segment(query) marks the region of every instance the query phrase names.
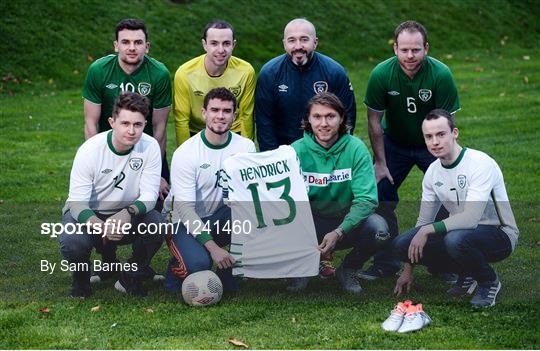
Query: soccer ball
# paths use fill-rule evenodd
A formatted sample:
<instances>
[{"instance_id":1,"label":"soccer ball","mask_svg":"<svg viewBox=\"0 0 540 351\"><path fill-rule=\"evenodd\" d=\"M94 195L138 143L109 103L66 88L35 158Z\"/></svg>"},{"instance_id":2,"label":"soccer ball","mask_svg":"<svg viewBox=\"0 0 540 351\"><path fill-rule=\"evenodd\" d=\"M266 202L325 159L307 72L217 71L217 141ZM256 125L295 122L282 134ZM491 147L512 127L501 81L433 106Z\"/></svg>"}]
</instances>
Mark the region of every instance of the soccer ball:
<instances>
[{"instance_id":1,"label":"soccer ball","mask_svg":"<svg viewBox=\"0 0 540 351\"><path fill-rule=\"evenodd\" d=\"M184 300L188 305L195 306L204 306L216 304L220 301L223 291L223 286L218 276L213 271L208 270L193 273L187 276L183 282L182 287L182 295Z\"/></svg>"}]
</instances>

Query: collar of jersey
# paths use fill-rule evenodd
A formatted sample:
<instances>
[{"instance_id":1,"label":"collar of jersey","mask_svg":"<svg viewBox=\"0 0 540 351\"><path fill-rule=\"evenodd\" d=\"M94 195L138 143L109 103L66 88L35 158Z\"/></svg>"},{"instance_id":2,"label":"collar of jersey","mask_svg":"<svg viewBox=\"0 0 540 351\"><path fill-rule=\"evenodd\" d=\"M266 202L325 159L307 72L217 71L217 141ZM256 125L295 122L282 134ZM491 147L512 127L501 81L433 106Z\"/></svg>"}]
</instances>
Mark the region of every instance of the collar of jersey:
<instances>
[{"instance_id":1,"label":"collar of jersey","mask_svg":"<svg viewBox=\"0 0 540 351\"><path fill-rule=\"evenodd\" d=\"M205 129L204 129L200 132L201 138L202 140L205 145L211 149L217 149L215 150L222 149L228 146L231 141L232 137L232 134L229 130L227 140L224 144L220 145L215 145L209 142L205 135Z\"/></svg>"},{"instance_id":2,"label":"collar of jersey","mask_svg":"<svg viewBox=\"0 0 540 351\"><path fill-rule=\"evenodd\" d=\"M395 57L398 67L399 65L399 70L400 74L404 77L409 81L415 81L421 74L424 71L427 64L427 60L428 56L427 55L425 56L420 68L416 73L412 79L403 71L403 69L399 63L399 61L395 55Z\"/></svg>"},{"instance_id":3,"label":"collar of jersey","mask_svg":"<svg viewBox=\"0 0 540 351\"><path fill-rule=\"evenodd\" d=\"M132 151L133 147L123 152L120 152L115 149L112 142L112 129L107 135L107 143L109 148L113 153L117 155L122 156L129 154Z\"/></svg>"},{"instance_id":4,"label":"collar of jersey","mask_svg":"<svg viewBox=\"0 0 540 351\"><path fill-rule=\"evenodd\" d=\"M453 163L449 165L445 165L441 163L442 167L446 169L450 169L454 168L459 164L463 157L467 148L465 147L463 147L458 157Z\"/></svg>"},{"instance_id":5,"label":"collar of jersey","mask_svg":"<svg viewBox=\"0 0 540 351\"><path fill-rule=\"evenodd\" d=\"M119 61L118 54L116 54L116 64L121 71L126 75L129 76L133 76L137 74L142 68L147 58L147 55L144 55L143 60L143 61L139 67L134 71L130 74L126 73L122 68L119 63Z\"/></svg>"},{"instance_id":6,"label":"collar of jersey","mask_svg":"<svg viewBox=\"0 0 540 351\"><path fill-rule=\"evenodd\" d=\"M294 69L301 72L309 70L314 63L317 59L318 52L314 51L313 55L310 60L309 59L305 66L298 66L293 63L291 58L289 57L287 53L283 55L285 55L289 65Z\"/></svg>"}]
</instances>

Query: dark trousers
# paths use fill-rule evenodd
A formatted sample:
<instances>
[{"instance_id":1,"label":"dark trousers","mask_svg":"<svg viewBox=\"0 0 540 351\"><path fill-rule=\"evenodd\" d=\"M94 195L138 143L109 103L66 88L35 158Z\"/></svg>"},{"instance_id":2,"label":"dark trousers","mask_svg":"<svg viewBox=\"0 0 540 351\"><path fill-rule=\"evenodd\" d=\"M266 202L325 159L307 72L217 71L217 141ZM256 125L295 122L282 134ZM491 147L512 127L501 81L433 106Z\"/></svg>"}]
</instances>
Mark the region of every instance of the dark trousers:
<instances>
[{"instance_id":1,"label":"dark trousers","mask_svg":"<svg viewBox=\"0 0 540 351\"><path fill-rule=\"evenodd\" d=\"M169 248L172 254L171 258L168 265L165 286L170 292L179 292L184 278L188 274L211 269L213 262L209 252L204 246L199 243L191 233L188 233L186 227L181 223L174 225L174 232L168 241ZM201 219L203 223L209 223L212 237L218 246L222 247L230 244L231 240L231 235L230 231L224 230L227 222L231 220L231 211L228 206L224 206L211 216ZM228 268L222 272L218 272L219 278L232 279L232 269ZM189 224L194 226L198 224L193 223ZM216 227L218 222L220 227Z\"/></svg>"},{"instance_id":2,"label":"dark trousers","mask_svg":"<svg viewBox=\"0 0 540 351\"><path fill-rule=\"evenodd\" d=\"M511 254L512 248L509 236L497 226L487 225L478 225L476 229L464 230L454 230L444 234L433 234L429 235L419 264L436 268L442 271L454 273L464 277L471 276L480 283L491 282L496 279L496 274L489 263L503 260ZM392 247L395 256L404 262L409 262L408 251L411 241L421 227L416 227L394 239Z\"/></svg>"},{"instance_id":3,"label":"dark trousers","mask_svg":"<svg viewBox=\"0 0 540 351\"><path fill-rule=\"evenodd\" d=\"M344 236L337 244L335 250L341 250L353 248L345 257L342 264L344 268L358 269L376 252L389 246L392 238L385 220L380 216L376 214L372 214L361 222L358 226ZM319 216L315 216L314 221L316 229L318 242L321 243L325 235L338 227L342 223L342 218L322 218Z\"/></svg>"},{"instance_id":4,"label":"dark trousers","mask_svg":"<svg viewBox=\"0 0 540 351\"><path fill-rule=\"evenodd\" d=\"M152 210L142 216L132 220L132 232L123 236L121 240L116 242L108 241L104 245L102 235L88 233L85 228L79 233L69 234L65 232L59 235L60 247L60 251L64 259L71 263L87 263L90 268L89 261L93 247L99 252L115 252L118 245L132 244L132 255L127 262L137 264L137 270L133 271L126 271L125 274L131 276L139 278L144 277L149 269L150 262L163 243L164 235L156 234L142 234L136 231L139 222L148 224L153 223L157 224L162 222L162 215L156 211ZM68 211L64 215L61 222L65 225L69 223L76 224L77 222ZM80 272L80 274L90 276L90 271ZM105 220L110 216L105 216L99 215L100 219Z\"/></svg>"},{"instance_id":5,"label":"dark trousers","mask_svg":"<svg viewBox=\"0 0 540 351\"><path fill-rule=\"evenodd\" d=\"M388 221L387 222L392 235L397 236L399 232L398 222L395 211L399 201L398 190L400 186L406 178L414 166L417 166L424 174L429 166L436 158L429 152L425 146L415 147L407 147L394 143L389 137L385 135L384 140L386 163L394 182L393 186L387 178L382 179L377 185L379 202L379 206L376 212ZM392 252L388 249L375 254L374 259L374 265L388 273L393 273L398 271L400 267L399 260L392 256ZM448 214L443 207L437 217L439 219L447 218Z\"/></svg>"}]
</instances>

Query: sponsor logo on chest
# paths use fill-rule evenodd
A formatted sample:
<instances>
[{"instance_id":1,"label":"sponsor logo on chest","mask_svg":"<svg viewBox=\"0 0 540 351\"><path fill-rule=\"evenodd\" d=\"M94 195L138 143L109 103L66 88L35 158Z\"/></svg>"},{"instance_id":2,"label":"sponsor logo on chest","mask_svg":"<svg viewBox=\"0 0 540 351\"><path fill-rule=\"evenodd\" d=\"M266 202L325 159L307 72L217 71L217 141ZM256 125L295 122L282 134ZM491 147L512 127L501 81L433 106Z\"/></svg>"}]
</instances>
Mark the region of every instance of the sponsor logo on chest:
<instances>
[{"instance_id":1,"label":"sponsor logo on chest","mask_svg":"<svg viewBox=\"0 0 540 351\"><path fill-rule=\"evenodd\" d=\"M329 185L332 183L337 183L351 181L352 177L350 168L346 169L335 170L331 173L320 173L304 172L304 179L306 183L310 186L324 187Z\"/></svg>"},{"instance_id":2,"label":"sponsor logo on chest","mask_svg":"<svg viewBox=\"0 0 540 351\"><path fill-rule=\"evenodd\" d=\"M278 91L281 92L287 93L288 91L288 86L284 84L282 84L278 86Z\"/></svg>"}]
</instances>

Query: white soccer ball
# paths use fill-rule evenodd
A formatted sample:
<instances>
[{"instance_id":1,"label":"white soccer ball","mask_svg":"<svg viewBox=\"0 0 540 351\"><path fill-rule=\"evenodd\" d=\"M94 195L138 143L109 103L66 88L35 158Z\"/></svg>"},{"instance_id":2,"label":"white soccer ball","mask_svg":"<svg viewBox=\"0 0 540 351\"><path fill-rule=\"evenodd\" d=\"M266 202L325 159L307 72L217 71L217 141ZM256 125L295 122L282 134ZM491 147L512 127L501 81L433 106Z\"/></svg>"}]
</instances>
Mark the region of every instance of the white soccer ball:
<instances>
[{"instance_id":1,"label":"white soccer ball","mask_svg":"<svg viewBox=\"0 0 540 351\"><path fill-rule=\"evenodd\" d=\"M206 270L193 273L187 276L183 282L182 287L182 295L184 300L188 305L195 306L206 306L215 304L219 302L222 296L223 290L223 286L221 281L215 273L209 270Z\"/></svg>"}]
</instances>

